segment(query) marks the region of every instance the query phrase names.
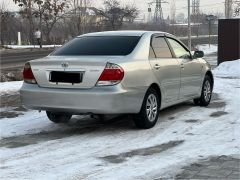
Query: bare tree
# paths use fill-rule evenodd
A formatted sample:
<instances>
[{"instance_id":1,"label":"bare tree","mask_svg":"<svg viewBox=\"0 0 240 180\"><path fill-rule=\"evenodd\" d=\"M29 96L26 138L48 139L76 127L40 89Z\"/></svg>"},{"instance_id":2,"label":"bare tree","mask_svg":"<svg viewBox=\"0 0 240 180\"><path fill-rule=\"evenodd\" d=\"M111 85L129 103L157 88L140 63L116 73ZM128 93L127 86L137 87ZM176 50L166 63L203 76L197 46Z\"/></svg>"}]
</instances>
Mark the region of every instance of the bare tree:
<instances>
[{"instance_id":1,"label":"bare tree","mask_svg":"<svg viewBox=\"0 0 240 180\"><path fill-rule=\"evenodd\" d=\"M67 3L67 0L46 0L42 1L37 0L34 2L38 4L38 9L35 10L33 14L37 16L35 17L39 17L39 23L41 28L43 26L42 30L46 36L47 43L51 43L51 40L50 35L52 30L54 26L59 20L63 18L65 12L69 7Z\"/></svg>"},{"instance_id":2,"label":"bare tree","mask_svg":"<svg viewBox=\"0 0 240 180\"><path fill-rule=\"evenodd\" d=\"M9 19L10 14L9 13L6 9L5 5L6 4L2 3L0 5L0 11L1 15L0 19L1 17L0 22L1 26L0 31L1 45L4 45L4 38L3 38L5 33L8 29L7 27L7 23Z\"/></svg>"},{"instance_id":3,"label":"bare tree","mask_svg":"<svg viewBox=\"0 0 240 180\"><path fill-rule=\"evenodd\" d=\"M103 21L106 26L113 30L119 29L122 25L124 21L124 20L132 22L137 16L138 15L138 11L136 7L133 6L131 7L127 5L128 6L121 6L119 1L115 0L105 0L104 3L104 9L100 9L96 11L96 15L101 16L103 17Z\"/></svg>"},{"instance_id":4,"label":"bare tree","mask_svg":"<svg viewBox=\"0 0 240 180\"><path fill-rule=\"evenodd\" d=\"M176 7L175 0L172 0L170 9L171 21L170 19L172 29L172 33L175 34L175 30L176 16Z\"/></svg>"},{"instance_id":5,"label":"bare tree","mask_svg":"<svg viewBox=\"0 0 240 180\"><path fill-rule=\"evenodd\" d=\"M240 1L236 2L236 4L234 8L234 16L237 17L235 16L240 16L240 2L238 2Z\"/></svg>"},{"instance_id":6,"label":"bare tree","mask_svg":"<svg viewBox=\"0 0 240 180\"><path fill-rule=\"evenodd\" d=\"M88 24L91 19L89 12L93 7L91 7L91 3L90 0L70 0L70 3L69 3L72 10L70 11L69 16L72 20L72 24L74 27L75 31L75 35L77 35L85 33L87 24Z\"/></svg>"},{"instance_id":7,"label":"bare tree","mask_svg":"<svg viewBox=\"0 0 240 180\"><path fill-rule=\"evenodd\" d=\"M33 15L33 8L35 7L33 7L36 0L12 0L22 8L22 10L20 12L22 16L23 17L28 19L29 25L29 36L32 44L33 42L34 44L33 29L34 31Z\"/></svg>"}]
</instances>

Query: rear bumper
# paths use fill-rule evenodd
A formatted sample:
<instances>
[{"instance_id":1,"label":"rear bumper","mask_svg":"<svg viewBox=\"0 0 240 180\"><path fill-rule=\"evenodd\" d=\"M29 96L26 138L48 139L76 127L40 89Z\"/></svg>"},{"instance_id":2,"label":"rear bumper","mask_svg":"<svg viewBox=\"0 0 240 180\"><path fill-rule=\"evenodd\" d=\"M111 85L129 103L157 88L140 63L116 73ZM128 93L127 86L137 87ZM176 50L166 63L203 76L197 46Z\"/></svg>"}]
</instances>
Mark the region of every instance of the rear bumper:
<instances>
[{"instance_id":1,"label":"rear bumper","mask_svg":"<svg viewBox=\"0 0 240 180\"><path fill-rule=\"evenodd\" d=\"M20 91L21 99L22 102L25 107L30 109L41 110L55 111L68 112L75 114L89 113L98 114L111 114L134 113L139 113L145 93L146 89L144 88L123 89L121 85L101 87L95 87L91 89L69 89L47 88L42 88L37 85L33 84L28 84L24 83Z\"/></svg>"}]
</instances>

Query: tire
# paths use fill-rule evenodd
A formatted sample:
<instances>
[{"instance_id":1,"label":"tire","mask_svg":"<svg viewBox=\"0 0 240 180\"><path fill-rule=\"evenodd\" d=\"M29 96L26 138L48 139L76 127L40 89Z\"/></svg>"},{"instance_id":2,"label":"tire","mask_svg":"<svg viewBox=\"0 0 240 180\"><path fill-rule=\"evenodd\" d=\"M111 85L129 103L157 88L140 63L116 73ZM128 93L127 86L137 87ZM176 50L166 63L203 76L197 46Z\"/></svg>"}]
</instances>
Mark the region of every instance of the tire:
<instances>
[{"instance_id":1,"label":"tire","mask_svg":"<svg viewBox=\"0 0 240 180\"><path fill-rule=\"evenodd\" d=\"M151 88L146 92L140 112L136 115L134 117L134 122L137 127L143 129L148 129L153 127L156 123L157 122L160 110L160 101L159 96L155 89Z\"/></svg>"},{"instance_id":2,"label":"tire","mask_svg":"<svg viewBox=\"0 0 240 180\"><path fill-rule=\"evenodd\" d=\"M58 113L54 112L46 111L47 116L49 120L55 123L66 123L71 119L72 115L64 113Z\"/></svg>"},{"instance_id":3,"label":"tire","mask_svg":"<svg viewBox=\"0 0 240 180\"><path fill-rule=\"evenodd\" d=\"M195 105L204 106L208 106L211 100L213 87L213 83L210 77L206 75L204 79L203 86L202 84L202 89L200 98L194 99L194 103Z\"/></svg>"}]
</instances>

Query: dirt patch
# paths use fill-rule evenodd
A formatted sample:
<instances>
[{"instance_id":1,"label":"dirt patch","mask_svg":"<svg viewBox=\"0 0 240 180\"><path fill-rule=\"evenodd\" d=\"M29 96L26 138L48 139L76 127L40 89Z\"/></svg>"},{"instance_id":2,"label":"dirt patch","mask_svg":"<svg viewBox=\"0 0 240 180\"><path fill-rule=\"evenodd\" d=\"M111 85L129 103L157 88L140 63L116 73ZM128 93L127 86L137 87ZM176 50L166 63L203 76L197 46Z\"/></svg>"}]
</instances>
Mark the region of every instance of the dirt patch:
<instances>
[{"instance_id":1,"label":"dirt patch","mask_svg":"<svg viewBox=\"0 0 240 180\"><path fill-rule=\"evenodd\" d=\"M218 78L227 79L240 79L239 77L235 76L226 76L228 77L221 76L217 76Z\"/></svg>"},{"instance_id":2,"label":"dirt patch","mask_svg":"<svg viewBox=\"0 0 240 180\"><path fill-rule=\"evenodd\" d=\"M150 147L139 149L134 150L127 152L121 153L117 155L111 155L102 157L100 158L108 162L113 163L121 163L127 160L127 158L131 158L135 156L147 156L157 154L172 148L177 146L183 143L185 141L181 140L179 141L171 141L167 143L162 144Z\"/></svg>"},{"instance_id":3,"label":"dirt patch","mask_svg":"<svg viewBox=\"0 0 240 180\"><path fill-rule=\"evenodd\" d=\"M2 111L4 112L0 112L0 119L7 118L14 118L20 116L18 115L23 115L23 113L16 112L14 111Z\"/></svg>"},{"instance_id":4,"label":"dirt patch","mask_svg":"<svg viewBox=\"0 0 240 180\"><path fill-rule=\"evenodd\" d=\"M13 68L9 69L2 69L0 75L0 82L13 81L19 81L23 79L22 74L22 72L23 68Z\"/></svg>"},{"instance_id":5,"label":"dirt patch","mask_svg":"<svg viewBox=\"0 0 240 180\"><path fill-rule=\"evenodd\" d=\"M183 171L174 178L172 179L239 179L240 175L240 170L239 172L240 164L240 159L229 156L223 156L218 156L210 157L207 159L198 161L198 162L193 163L188 166L182 167Z\"/></svg>"},{"instance_id":6,"label":"dirt patch","mask_svg":"<svg viewBox=\"0 0 240 180\"><path fill-rule=\"evenodd\" d=\"M191 133L187 133L186 135L193 136L195 134Z\"/></svg>"},{"instance_id":7,"label":"dirt patch","mask_svg":"<svg viewBox=\"0 0 240 180\"><path fill-rule=\"evenodd\" d=\"M186 123L195 123L199 121L198 119L188 119L190 120L185 120Z\"/></svg>"},{"instance_id":8,"label":"dirt patch","mask_svg":"<svg viewBox=\"0 0 240 180\"><path fill-rule=\"evenodd\" d=\"M22 105L20 99L20 94L18 93L16 94L5 94L0 96L0 108L2 108L4 109L1 109L0 118L0 119L5 118L13 118L17 117L27 111Z\"/></svg>"},{"instance_id":9,"label":"dirt patch","mask_svg":"<svg viewBox=\"0 0 240 180\"><path fill-rule=\"evenodd\" d=\"M208 107L207 105L207 108L215 108L213 109L218 108L224 108L226 105L226 103L222 101L214 101L210 103Z\"/></svg>"},{"instance_id":10,"label":"dirt patch","mask_svg":"<svg viewBox=\"0 0 240 180\"><path fill-rule=\"evenodd\" d=\"M5 94L0 96L0 106L1 108L6 107L21 107L20 94L18 93L14 94Z\"/></svg>"},{"instance_id":11,"label":"dirt patch","mask_svg":"<svg viewBox=\"0 0 240 180\"><path fill-rule=\"evenodd\" d=\"M92 133L94 132L99 133L104 132L104 134L108 134L117 133L116 131L123 132L121 131L128 130L128 131L136 127L134 126L132 121L127 116L121 115L123 116L118 116L111 119L107 120L103 124L100 120L92 118L88 116L83 116L79 117L77 116L72 119L70 123L66 124L59 124L56 128L51 131L44 131L39 133L31 134L27 134L15 136L4 138L0 140L0 147L13 148L21 147L48 141L60 139L73 136L77 136L79 135Z\"/></svg>"},{"instance_id":12,"label":"dirt patch","mask_svg":"<svg viewBox=\"0 0 240 180\"><path fill-rule=\"evenodd\" d=\"M210 117L218 117L228 114L228 112L222 111L215 111L217 112L212 112L214 113L210 114Z\"/></svg>"},{"instance_id":13,"label":"dirt patch","mask_svg":"<svg viewBox=\"0 0 240 180\"><path fill-rule=\"evenodd\" d=\"M212 97L211 100L214 101L221 100L220 96L216 93L212 93Z\"/></svg>"}]
</instances>

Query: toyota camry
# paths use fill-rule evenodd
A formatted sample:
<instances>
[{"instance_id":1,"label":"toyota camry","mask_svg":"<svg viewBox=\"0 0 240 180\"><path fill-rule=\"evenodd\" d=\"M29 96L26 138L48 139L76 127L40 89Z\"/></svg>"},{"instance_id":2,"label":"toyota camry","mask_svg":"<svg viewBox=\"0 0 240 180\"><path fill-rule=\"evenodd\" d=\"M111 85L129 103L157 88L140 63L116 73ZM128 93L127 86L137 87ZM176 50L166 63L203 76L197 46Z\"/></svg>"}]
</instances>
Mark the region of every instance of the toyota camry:
<instances>
[{"instance_id":1,"label":"toyota camry","mask_svg":"<svg viewBox=\"0 0 240 180\"><path fill-rule=\"evenodd\" d=\"M24 82L20 92L23 105L29 109L44 110L50 120L56 123L61 123L69 121L73 115L82 114L102 115L117 114L131 114L137 127L142 128L152 128L156 123L161 109L186 101L193 100L196 105L206 106L210 103L214 81L210 65L203 59L204 53L201 51L190 52L188 48L179 40L174 36L165 32L147 31L109 31L107 32L101 32L85 34L77 37L67 43L46 57L39 59L30 61L25 64L23 74Z\"/></svg>"}]
</instances>

